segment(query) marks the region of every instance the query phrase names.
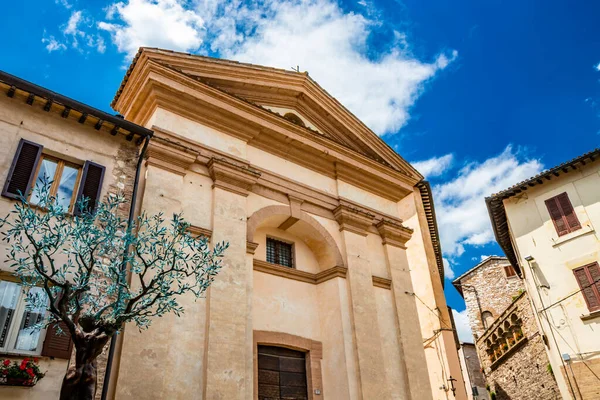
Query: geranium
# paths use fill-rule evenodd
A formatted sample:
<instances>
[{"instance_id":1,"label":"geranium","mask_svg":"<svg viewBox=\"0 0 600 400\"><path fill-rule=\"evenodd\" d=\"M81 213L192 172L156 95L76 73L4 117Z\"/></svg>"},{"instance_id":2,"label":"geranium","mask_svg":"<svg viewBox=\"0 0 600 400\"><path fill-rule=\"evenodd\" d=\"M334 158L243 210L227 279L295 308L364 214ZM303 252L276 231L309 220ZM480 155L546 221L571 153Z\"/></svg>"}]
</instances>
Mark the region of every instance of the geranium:
<instances>
[{"instance_id":1,"label":"geranium","mask_svg":"<svg viewBox=\"0 0 600 400\"><path fill-rule=\"evenodd\" d=\"M38 364L39 360L37 359L26 358L20 361L12 361L8 359L0 360L0 374L8 379L13 379L22 380L23 384L31 385L35 384L37 380L42 379L45 375L40 369Z\"/></svg>"}]
</instances>

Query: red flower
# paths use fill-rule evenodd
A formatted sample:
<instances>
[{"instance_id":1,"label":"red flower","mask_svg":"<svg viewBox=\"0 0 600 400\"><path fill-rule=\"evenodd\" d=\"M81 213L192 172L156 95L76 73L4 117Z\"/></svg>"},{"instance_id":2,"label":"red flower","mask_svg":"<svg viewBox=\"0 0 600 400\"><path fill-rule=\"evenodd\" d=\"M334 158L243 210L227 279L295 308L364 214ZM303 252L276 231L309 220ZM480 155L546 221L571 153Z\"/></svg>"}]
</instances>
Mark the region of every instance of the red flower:
<instances>
[{"instance_id":1,"label":"red flower","mask_svg":"<svg viewBox=\"0 0 600 400\"><path fill-rule=\"evenodd\" d=\"M6 359L5 361L4 359L3 365L5 366L9 366L10 364L10 360Z\"/></svg>"},{"instance_id":2,"label":"red flower","mask_svg":"<svg viewBox=\"0 0 600 400\"><path fill-rule=\"evenodd\" d=\"M29 358L25 357L23 360L24 363L27 363L29 360Z\"/></svg>"},{"instance_id":3,"label":"red flower","mask_svg":"<svg viewBox=\"0 0 600 400\"><path fill-rule=\"evenodd\" d=\"M27 368L26 373L27 371L27 373L30 377L34 377L35 374L34 373L32 368Z\"/></svg>"},{"instance_id":4,"label":"red flower","mask_svg":"<svg viewBox=\"0 0 600 400\"><path fill-rule=\"evenodd\" d=\"M33 361L36 365L39 361L39 358L35 357L34 356Z\"/></svg>"},{"instance_id":5,"label":"red flower","mask_svg":"<svg viewBox=\"0 0 600 400\"><path fill-rule=\"evenodd\" d=\"M5 375L7 375L9 371L8 370L4 370L1 372Z\"/></svg>"},{"instance_id":6,"label":"red flower","mask_svg":"<svg viewBox=\"0 0 600 400\"><path fill-rule=\"evenodd\" d=\"M19 370L25 370L26 366L26 365L22 363L19 368L21 369Z\"/></svg>"}]
</instances>

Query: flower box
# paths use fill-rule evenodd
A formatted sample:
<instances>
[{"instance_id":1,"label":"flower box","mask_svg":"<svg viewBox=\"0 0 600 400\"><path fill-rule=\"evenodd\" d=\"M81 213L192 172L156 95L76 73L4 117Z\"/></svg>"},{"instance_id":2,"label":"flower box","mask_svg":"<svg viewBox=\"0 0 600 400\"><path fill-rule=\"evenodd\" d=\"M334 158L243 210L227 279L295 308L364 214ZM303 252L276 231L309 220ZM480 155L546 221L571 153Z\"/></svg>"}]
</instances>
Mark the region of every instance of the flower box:
<instances>
[{"instance_id":1,"label":"flower box","mask_svg":"<svg viewBox=\"0 0 600 400\"><path fill-rule=\"evenodd\" d=\"M43 378L45 374L40 370L37 358L29 358L27 357L19 361L11 361L10 359L0 360L0 385L10 386L33 387L38 381L38 380Z\"/></svg>"},{"instance_id":2,"label":"flower box","mask_svg":"<svg viewBox=\"0 0 600 400\"><path fill-rule=\"evenodd\" d=\"M28 378L19 378L11 377L13 378L4 377L0 377L0 385L9 386L19 386L30 387L34 386L37 382L37 377L26 379Z\"/></svg>"}]
</instances>

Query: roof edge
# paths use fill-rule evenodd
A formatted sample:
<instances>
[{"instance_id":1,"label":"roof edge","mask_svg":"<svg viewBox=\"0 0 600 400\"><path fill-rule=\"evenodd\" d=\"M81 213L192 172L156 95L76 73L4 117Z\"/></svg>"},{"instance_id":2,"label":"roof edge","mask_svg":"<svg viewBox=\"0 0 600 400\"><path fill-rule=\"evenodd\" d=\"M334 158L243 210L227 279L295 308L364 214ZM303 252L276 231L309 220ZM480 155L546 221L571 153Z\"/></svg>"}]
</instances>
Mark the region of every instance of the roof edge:
<instances>
[{"instance_id":1,"label":"roof edge","mask_svg":"<svg viewBox=\"0 0 600 400\"><path fill-rule=\"evenodd\" d=\"M108 122L118 128L120 128L134 135L138 135L142 137L152 136L153 132L149 129L129 121L124 120L122 117L110 114L91 106L55 92L26 80L0 70L0 82L1 82L11 87L31 94L46 100L51 104L59 104L67 108L81 113L82 114L92 116L104 122Z\"/></svg>"}]
</instances>

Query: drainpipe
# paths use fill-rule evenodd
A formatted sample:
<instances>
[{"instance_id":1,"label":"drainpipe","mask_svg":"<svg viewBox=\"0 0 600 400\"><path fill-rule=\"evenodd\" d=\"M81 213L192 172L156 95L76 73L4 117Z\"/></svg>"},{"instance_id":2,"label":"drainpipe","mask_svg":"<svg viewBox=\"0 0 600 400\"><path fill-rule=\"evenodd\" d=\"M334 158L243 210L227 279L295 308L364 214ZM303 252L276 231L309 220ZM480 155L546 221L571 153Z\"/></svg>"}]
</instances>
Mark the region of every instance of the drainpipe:
<instances>
[{"instance_id":1,"label":"drainpipe","mask_svg":"<svg viewBox=\"0 0 600 400\"><path fill-rule=\"evenodd\" d=\"M130 208L127 225L127 229L130 230L134 220L137 195L142 163L152 136L152 133L144 137L144 143L138 159L134 181ZM101 400L106 400L108 395L110 376L114 357L116 348L118 332L112 337L108 355L104 380L102 389ZM127 265L123 264L120 268L124 269Z\"/></svg>"}]
</instances>

